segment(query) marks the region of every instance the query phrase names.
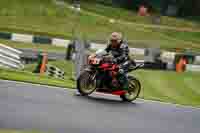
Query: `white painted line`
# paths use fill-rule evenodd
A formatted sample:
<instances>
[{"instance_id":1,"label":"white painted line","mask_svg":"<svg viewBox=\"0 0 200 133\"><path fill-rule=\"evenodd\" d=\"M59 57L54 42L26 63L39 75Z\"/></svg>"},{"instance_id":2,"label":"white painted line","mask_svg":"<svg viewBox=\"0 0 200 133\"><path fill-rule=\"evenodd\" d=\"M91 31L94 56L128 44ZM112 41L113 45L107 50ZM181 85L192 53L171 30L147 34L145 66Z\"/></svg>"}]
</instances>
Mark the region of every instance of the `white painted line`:
<instances>
[{"instance_id":1,"label":"white painted line","mask_svg":"<svg viewBox=\"0 0 200 133\"><path fill-rule=\"evenodd\" d=\"M30 83L26 82L18 81L8 80L0 79L1 82L16 83L21 83L19 84L29 85L36 86L49 88L60 89L64 90L69 89L67 90L71 90L75 91L72 89L61 87L51 86L39 84Z\"/></svg>"},{"instance_id":2,"label":"white painted line","mask_svg":"<svg viewBox=\"0 0 200 133\"><path fill-rule=\"evenodd\" d=\"M137 102L138 100L144 102L155 103L160 104L173 106L185 108L198 109L200 109L200 107L196 107L184 105L171 103L167 102L156 101L143 99L141 98L137 98ZM96 92L94 94L102 96L116 97L120 97L118 96L117 96L110 94L108 94Z\"/></svg>"},{"instance_id":3,"label":"white painted line","mask_svg":"<svg viewBox=\"0 0 200 133\"><path fill-rule=\"evenodd\" d=\"M32 43L33 41L33 36L31 35L19 34L13 33L12 36L11 40L13 41L22 42Z\"/></svg>"},{"instance_id":4,"label":"white painted line","mask_svg":"<svg viewBox=\"0 0 200 133\"><path fill-rule=\"evenodd\" d=\"M167 102L156 101L143 99L141 98L137 98L137 102L138 100L144 102L155 103L160 104L173 106L185 108L198 109L200 110L200 107L195 107L187 105L176 104ZM96 95L105 96L114 97L118 97L120 96L116 96L111 94L107 94L103 93L95 92Z\"/></svg>"},{"instance_id":5,"label":"white painted line","mask_svg":"<svg viewBox=\"0 0 200 133\"><path fill-rule=\"evenodd\" d=\"M200 110L200 107L195 107L187 105L175 104L176 103L163 102L159 101L149 100L138 98L138 100L146 102L156 103L165 105L169 105L183 108L187 108Z\"/></svg>"}]
</instances>

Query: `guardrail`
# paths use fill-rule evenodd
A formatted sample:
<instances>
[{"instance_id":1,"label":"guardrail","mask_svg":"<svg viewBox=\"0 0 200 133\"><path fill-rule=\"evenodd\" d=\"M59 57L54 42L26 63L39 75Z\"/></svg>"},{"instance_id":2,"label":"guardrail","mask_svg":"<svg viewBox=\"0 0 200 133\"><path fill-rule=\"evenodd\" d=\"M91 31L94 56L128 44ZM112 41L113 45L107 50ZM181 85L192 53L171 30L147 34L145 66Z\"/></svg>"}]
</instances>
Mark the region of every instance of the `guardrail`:
<instances>
[{"instance_id":1,"label":"guardrail","mask_svg":"<svg viewBox=\"0 0 200 133\"><path fill-rule=\"evenodd\" d=\"M10 68L19 69L23 69L24 67L25 66L21 63L20 56L22 53L21 51L14 49L3 44L0 44L0 66L3 67Z\"/></svg>"}]
</instances>

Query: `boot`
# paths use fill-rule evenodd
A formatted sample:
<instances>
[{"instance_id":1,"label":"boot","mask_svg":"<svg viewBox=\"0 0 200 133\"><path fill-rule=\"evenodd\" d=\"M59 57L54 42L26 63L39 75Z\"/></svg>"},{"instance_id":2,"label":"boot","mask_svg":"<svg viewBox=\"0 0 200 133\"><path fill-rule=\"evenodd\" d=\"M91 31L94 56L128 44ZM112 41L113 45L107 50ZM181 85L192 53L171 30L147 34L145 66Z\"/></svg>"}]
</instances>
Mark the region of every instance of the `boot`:
<instances>
[{"instance_id":1,"label":"boot","mask_svg":"<svg viewBox=\"0 0 200 133\"><path fill-rule=\"evenodd\" d=\"M126 76L127 75L122 74L124 75L120 75L119 77L119 81L122 86L123 90L127 90L128 92L129 86L128 80Z\"/></svg>"}]
</instances>

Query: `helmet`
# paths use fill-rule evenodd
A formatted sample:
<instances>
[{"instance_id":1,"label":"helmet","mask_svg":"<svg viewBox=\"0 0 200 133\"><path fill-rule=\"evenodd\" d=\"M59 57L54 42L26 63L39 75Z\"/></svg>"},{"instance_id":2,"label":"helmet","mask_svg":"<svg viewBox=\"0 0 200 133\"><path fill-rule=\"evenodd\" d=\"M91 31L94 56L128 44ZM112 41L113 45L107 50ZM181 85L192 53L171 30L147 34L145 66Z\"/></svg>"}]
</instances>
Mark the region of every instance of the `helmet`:
<instances>
[{"instance_id":1,"label":"helmet","mask_svg":"<svg viewBox=\"0 0 200 133\"><path fill-rule=\"evenodd\" d=\"M110 36L109 41L117 41L117 43L121 43L122 39L122 34L118 32L113 32Z\"/></svg>"}]
</instances>

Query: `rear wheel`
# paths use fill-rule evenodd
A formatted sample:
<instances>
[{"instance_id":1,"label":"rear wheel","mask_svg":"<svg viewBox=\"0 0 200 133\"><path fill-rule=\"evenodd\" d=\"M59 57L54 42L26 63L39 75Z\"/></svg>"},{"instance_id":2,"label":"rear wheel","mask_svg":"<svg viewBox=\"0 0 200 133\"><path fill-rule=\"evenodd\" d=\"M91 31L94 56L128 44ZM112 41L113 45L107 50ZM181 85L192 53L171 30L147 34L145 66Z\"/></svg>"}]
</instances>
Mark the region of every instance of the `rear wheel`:
<instances>
[{"instance_id":1,"label":"rear wheel","mask_svg":"<svg viewBox=\"0 0 200 133\"><path fill-rule=\"evenodd\" d=\"M96 76L92 73L87 71L83 71L85 72L82 72L77 81L77 88L81 95L85 96L89 95L95 91L96 89L96 79L94 79L94 76Z\"/></svg>"},{"instance_id":2,"label":"rear wheel","mask_svg":"<svg viewBox=\"0 0 200 133\"><path fill-rule=\"evenodd\" d=\"M141 85L138 79L137 79L133 77L129 77L129 88L127 92L128 93L124 93L126 94L120 96L123 101L127 101L130 102L136 100L136 99L139 95L141 90Z\"/></svg>"}]
</instances>

